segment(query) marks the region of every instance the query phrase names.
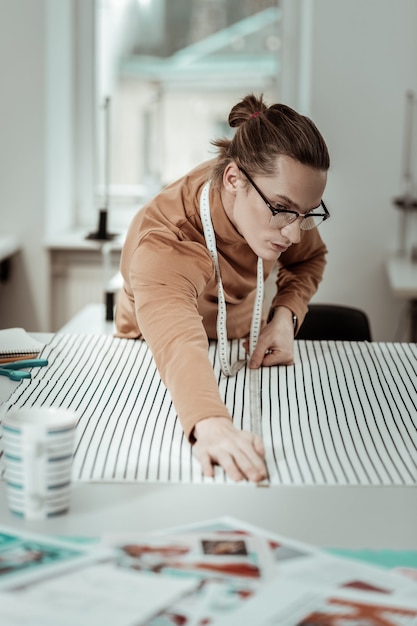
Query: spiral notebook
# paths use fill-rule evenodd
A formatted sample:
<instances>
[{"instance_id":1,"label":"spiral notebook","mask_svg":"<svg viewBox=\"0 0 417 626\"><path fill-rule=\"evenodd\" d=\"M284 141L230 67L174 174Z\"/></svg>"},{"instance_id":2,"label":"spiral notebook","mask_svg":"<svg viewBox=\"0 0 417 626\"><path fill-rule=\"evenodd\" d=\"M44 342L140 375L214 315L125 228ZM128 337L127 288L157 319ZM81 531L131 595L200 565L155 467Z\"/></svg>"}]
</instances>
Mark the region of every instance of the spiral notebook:
<instances>
[{"instance_id":1,"label":"spiral notebook","mask_svg":"<svg viewBox=\"0 0 417 626\"><path fill-rule=\"evenodd\" d=\"M34 358L38 356L45 344L35 339L22 328L16 327L14 328L0 329L0 363L5 363L21 359Z\"/></svg>"}]
</instances>

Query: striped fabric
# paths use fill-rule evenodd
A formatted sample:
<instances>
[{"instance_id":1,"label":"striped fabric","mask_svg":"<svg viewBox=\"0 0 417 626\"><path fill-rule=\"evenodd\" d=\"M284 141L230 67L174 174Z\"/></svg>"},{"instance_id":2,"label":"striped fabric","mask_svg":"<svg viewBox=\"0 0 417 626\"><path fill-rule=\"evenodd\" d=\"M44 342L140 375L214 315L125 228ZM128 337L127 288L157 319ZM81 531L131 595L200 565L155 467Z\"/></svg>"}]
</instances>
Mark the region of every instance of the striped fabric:
<instances>
[{"instance_id":1,"label":"striped fabric","mask_svg":"<svg viewBox=\"0 0 417 626\"><path fill-rule=\"evenodd\" d=\"M348 342L305 341L295 341L295 365L261 369L262 434L266 448L270 485L417 485L417 348L416 344ZM12 406L61 406L71 408L78 414L77 436L73 476L75 481L105 481L209 483L229 483L222 469L218 468L214 479L204 478L189 444L185 439L169 394L160 379L151 354L144 342L112 338L106 335L56 334L41 356L49 359L49 367L32 370L32 379L20 383L3 408L5 412ZM221 375L216 342L210 342L209 353L219 385L220 393L232 413L237 428L250 429L249 371L245 366L235 377L227 378ZM238 341L230 341L231 360L245 357Z\"/></svg>"}]
</instances>

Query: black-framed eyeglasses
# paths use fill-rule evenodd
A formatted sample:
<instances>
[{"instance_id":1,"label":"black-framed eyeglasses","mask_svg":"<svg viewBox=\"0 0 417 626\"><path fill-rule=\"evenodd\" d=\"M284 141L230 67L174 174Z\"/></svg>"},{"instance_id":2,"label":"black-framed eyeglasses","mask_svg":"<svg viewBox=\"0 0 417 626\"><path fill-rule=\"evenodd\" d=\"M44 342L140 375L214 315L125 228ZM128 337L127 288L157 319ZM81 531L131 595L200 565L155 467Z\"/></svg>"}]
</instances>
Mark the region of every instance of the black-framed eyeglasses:
<instances>
[{"instance_id":1,"label":"black-framed eyeglasses","mask_svg":"<svg viewBox=\"0 0 417 626\"><path fill-rule=\"evenodd\" d=\"M272 216L270 221L270 225L275 228L282 228L300 219L300 228L303 230L310 230L315 228L330 217L330 214L322 200L320 206L307 213L303 214L296 211L284 208L282 205L278 204L273 205L266 197L247 172L240 166L238 166L239 170L243 173L249 182L263 200L271 212ZM319 212L321 208L325 212Z\"/></svg>"}]
</instances>

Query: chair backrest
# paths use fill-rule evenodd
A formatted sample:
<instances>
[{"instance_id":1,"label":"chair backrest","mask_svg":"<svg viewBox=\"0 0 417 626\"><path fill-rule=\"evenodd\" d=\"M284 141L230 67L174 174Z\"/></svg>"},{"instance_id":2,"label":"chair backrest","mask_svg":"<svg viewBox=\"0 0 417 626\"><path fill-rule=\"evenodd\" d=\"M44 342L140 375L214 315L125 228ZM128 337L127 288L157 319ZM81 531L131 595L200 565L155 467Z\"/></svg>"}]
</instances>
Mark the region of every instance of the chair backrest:
<instances>
[{"instance_id":1,"label":"chair backrest","mask_svg":"<svg viewBox=\"0 0 417 626\"><path fill-rule=\"evenodd\" d=\"M331 304L309 304L309 310L299 331L296 337L297 339L316 340L334 340L357 341L372 341L370 325L367 315L361 310L347 306Z\"/></svg>"}]
</instances>

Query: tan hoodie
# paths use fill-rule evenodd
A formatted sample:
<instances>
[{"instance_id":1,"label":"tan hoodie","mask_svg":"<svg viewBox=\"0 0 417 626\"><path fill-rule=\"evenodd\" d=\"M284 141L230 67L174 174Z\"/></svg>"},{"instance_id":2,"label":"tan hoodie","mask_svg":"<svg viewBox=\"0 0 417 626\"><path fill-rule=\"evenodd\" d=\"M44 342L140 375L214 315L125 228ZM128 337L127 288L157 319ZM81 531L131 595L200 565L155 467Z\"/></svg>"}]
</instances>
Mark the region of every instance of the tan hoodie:
<instances>
[{"instance_id":1,"label":"tan hoodie","mask_svg":"<svg viewBox=\"0 0 417 626\"><path fill-rule=\"evenodd\" d=\"M128 338L144 338L151 350L161 378L169 391L186 436L189 438L196 423L202 419L215 416L231 417L220 397L217 382L207 354L208 338L216 338L217 300L217 286L213 262L207 249L200 217L199 201L202 188L209 178L213 162L207 162L192 170L188 175L168 186L136 214L129 228L121 256L121 271L125 284L118 298L116 312L116 336ZM256 284L257 258L244 239L236 230L224 211L219 190L210 188L210 207L227 307L227 332L229 338L244 338L249 334ZM289 248L279 259L278 291L272 302L272 308L282 304L295 313L299 324L303 321L309 300L316 291L324 270L327 250L317 229L302 232L300 243ZM265 279L274 267L273 262L264 261Z\"/></svg>"}]
</instances>

